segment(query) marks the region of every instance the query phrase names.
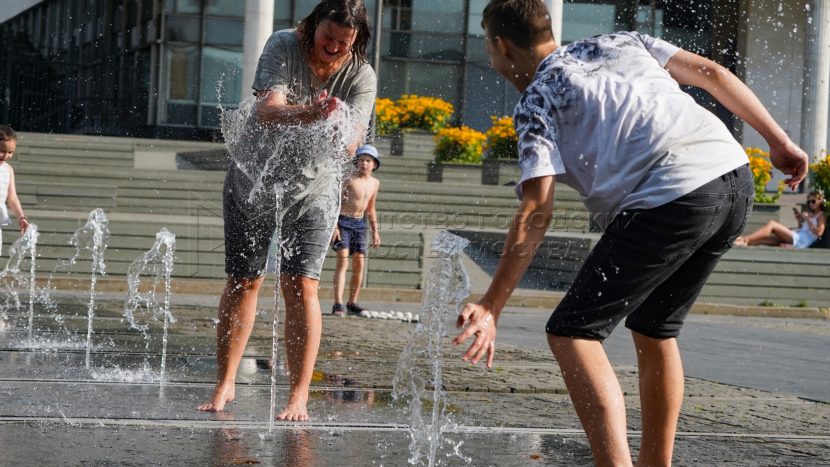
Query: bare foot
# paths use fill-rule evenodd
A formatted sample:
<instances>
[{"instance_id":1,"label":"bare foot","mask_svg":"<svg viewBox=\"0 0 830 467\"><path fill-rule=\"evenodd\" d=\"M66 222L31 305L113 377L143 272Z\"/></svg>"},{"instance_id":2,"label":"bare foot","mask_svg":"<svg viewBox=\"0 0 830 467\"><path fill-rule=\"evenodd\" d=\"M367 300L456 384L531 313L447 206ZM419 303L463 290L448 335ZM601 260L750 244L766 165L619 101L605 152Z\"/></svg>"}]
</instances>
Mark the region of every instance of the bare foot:
<instances>
[{"instance_id":1,"label":"bare foot","mask_svg":"<svg viewBox=\"0 0 830 467\"><path fill-rule=\"evenodd\" d=\"M210 412L219 412L224 410L226 403L233 401L235 397L235 384L226 385L218 384L210 401L198 406L198 410Z\"/></svg>"},{"instance_id":2,"label":"bare foot","mask_svg":"<svg viewBox=\"0 0 830 467\"><path fill-rule=\"evenodd\" d=\"M283 421L294 421L301 422L309 420L307 409L307 399L303 399L294 401L290 399L281 412L276 416L276 420Z\"/></svg>"},{"instance_id":3,"label":"bare foot","mask_svg":"<svg viewBox=\"0 0 830 467\"><path fill-rule=\"evenodd\" d=\"M748 243L745 237L741 236L740 236L735 239L734 244L736 246L748 246Z\"/></svg>"}]
</instances>

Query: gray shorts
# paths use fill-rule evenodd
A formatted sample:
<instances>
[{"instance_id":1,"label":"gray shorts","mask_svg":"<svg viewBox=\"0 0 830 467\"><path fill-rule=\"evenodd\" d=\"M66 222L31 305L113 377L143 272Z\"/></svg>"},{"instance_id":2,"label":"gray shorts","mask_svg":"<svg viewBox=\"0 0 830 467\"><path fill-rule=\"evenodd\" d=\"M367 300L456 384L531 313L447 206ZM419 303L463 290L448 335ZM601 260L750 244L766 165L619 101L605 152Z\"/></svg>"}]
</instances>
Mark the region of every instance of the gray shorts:
<instances>
[{"instance_id":1,"label":"gray shorts","mask_svg":"<svg viewBox=\"0 0 830 467\"><path fill-rule=\"evenodd\" d=\"M280 271L285 274L297 275L319 280L324 260L333 232L339 210L341 174L336 173L313 179L298 176L285 183L282 200L281 219L282 254L280 260ZM254 278L265 274L269 247L277 225L276 204L273 192L258 194L252 202L248 201L249 186L243 179L244 175L232 166L226 176L223 193L225 252L225 272L232 277Z\"/></svg>"}]
</instances>

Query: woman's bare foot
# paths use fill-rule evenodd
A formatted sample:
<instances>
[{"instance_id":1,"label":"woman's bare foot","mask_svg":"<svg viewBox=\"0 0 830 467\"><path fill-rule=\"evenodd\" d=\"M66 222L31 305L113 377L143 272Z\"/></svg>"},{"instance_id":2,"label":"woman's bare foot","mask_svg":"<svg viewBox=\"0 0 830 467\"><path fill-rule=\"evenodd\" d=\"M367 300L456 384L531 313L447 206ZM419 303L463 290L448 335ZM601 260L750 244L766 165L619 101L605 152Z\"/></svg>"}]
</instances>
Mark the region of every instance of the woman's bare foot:
<instances>
[{"instance_id":1,"label":"woman's bare foot","mask_svg":"<svg viewBox=\"0 0 830 467\"><path fill-rule=\"evenodd\" d=\"M198 410L210 412L219 412L224 410L226 403L233 401L235 397L235 386L233 383L229 385L218 384L210 401L198 406Z\"/></svg>"},{"instance_id":2,"label":"woman's bare foot","mask_svg":"<svg viewBox=\"0 0 830 467\"><path fill-rule=\"evenodd\" d=\"M734 244L736 246L748 246L748 243L745 237L741 236L740 236L735 239Z\"/></svg>"},{"instance_id":3,"label":"woman's bare foot","mask_svg":"<svg viewBox=\"0 0 830 467\"><path fill-rule=\"evenodd\" d=\"M301 422L309 420L307 409L307 398L296 400L294 398L290 398L288 402L280 413L276 416L276 420L283 421L296 421Z\"/></svg>"}]
</instances>

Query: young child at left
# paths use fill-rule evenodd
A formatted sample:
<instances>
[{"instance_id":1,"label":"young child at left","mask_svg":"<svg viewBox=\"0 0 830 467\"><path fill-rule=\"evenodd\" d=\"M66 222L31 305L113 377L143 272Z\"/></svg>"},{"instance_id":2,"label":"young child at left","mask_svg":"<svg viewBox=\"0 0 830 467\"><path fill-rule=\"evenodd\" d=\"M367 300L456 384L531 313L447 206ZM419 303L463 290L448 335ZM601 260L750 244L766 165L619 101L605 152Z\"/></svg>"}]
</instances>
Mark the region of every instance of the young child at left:
<instances>
[{"instance_id":1,"label":"young child at left","mask_svg":"<svg viewBox=\"0 0 830 467\"><path fill-rule=\"evenodd\" d=\"M380 243L375 205L380 184L371 174L380 167L379 153L373 145L365 145L357 149L354 160L355 170L344 182L342 191L340 215L332 239L333 247L337 254L337 260L334 278L334 303L331 314L342 316L347 313L351 315L360 315L365 309L357 304L363 279L363 272L367 250L366 223L365 216L368 220L368 225L372 230L372 247L377 248ZM346 274L350 256L352 261L352 272L349 290L349 299L344 308L343 302Z\"/></svg>"},{"instance_id":2,"label":"young child at left","mask_svg":"<svg viewBox=\"0 0 830 467\"><path fill-rule=\"evenodd\" d=\"M15 153L17 145L17 134L12 128L6 125L0 125L0 226L5 226L10 224L9 209L13 212L17 219L21 234L24 234L29 225L28 219L25 215L21 205L16 191L14 171L10 164L8 163ZM2 230L0 230L0 250L2 250Z\"/></svg>"}]
</instances>

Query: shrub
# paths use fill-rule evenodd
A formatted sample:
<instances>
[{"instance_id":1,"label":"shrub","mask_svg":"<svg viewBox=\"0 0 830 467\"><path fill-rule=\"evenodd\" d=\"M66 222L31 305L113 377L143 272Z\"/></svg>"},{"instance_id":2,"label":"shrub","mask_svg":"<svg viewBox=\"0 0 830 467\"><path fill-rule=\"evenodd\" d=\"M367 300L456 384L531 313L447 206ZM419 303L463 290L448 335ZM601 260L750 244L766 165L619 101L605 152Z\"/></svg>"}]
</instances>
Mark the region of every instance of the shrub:
<instances>
[{"instance_id":1,"label":"shrub","mask_svg":"<svg viewBox=\"0 0 830 467\"><path fill-rule=\"evenodd\" d=\"M484 134L475 130L465 126L440 129L434 137L436 144L434 151L436 162L443 162L478 164L481 160L485 138Z\"/></svg>"},{"instance_id":2,"label":"shrub","mask_svg":"<svg viewBox=\"0 0 830 467\"><path fill-rule=\"evenodd\" d=\"M753 174L755 193L755 203L770 204L777 202L785 187L783 181L778 183L777 190L773 195L766 192L766 186L772 178L772 165L769 159L769 154L758 148L746 148L746 152L749 158L750 166Z\"/></svg>"},{"instance_id":3,"label":"shrub","mask_svg":"<svg viewBox=\"0 0 830 467\"><path fill-rule=\"evenodd\" d=\"M400 127L401 121L401 113L397 106L392 100L385 98L377 98L375 107L376 115L376 131L378 136L388 135L389 134Z\"/></svg>"},{"instance_id":4,"label":"shrub","mask_svg":"<svg viewBox=\"0 0 830 467\"><path fill-rule=\"evenodd\" d=\"M513 123L513 119L508 116L497 117L491 115L492 126L487 130L485 148L488 152L488 158L495 159L518 159L517 137Z\"/></svg>"},{"instance_id":5,"label":"shrub","mask_svg":"<svg viewBox=\"0 0 830 467\"><path fill-rule=\"evenodd\" d=\"M825 157L810 165L810 175L814 187L822 192L826 199L830 194L830 155L825 155Z\"/></svg>"},{"instance_id":6,"label":"shrub","mask_svg":"<svg viewBox=\"0 0 830 467\"><path fill-rule=\"evenodd\" d=\"M404 128L421 129L435 133L448 125L454 111L453 105L439 98L431 97L421 97L414 95L403 95L396 103L397 109L400 113L400 127Z\"/></svg>"}]
</instances>

